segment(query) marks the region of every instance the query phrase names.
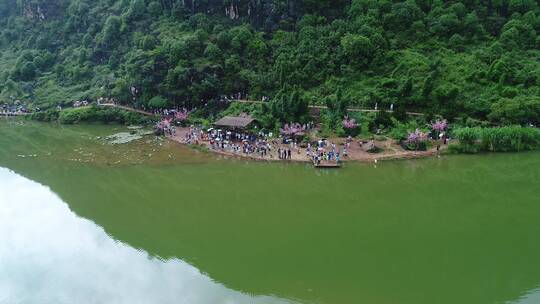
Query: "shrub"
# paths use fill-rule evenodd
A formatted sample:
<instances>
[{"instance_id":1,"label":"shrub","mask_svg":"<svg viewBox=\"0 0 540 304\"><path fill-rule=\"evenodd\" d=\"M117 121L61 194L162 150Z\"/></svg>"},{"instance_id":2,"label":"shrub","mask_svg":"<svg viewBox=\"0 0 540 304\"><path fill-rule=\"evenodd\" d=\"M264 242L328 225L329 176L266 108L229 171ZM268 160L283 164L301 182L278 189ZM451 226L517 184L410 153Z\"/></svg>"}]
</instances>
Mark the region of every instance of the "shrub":
<instances>
[{"instance_id":1,"label":"shrub","mask_svg":"<svg viewBox=\"0 0 540 304\"><path fill-rule=\"evenodd\" d=\"M342 124L342 128L344 132L345 135L355 137L359 134L360 130L360 124L357 123L356 119L346 116L343 121ZM336 131L338 134L337 130Z\"/></svg>"},{"instance_id":2,"label":"shrub","mask_svg":"<svg viewBox=\"0 0 540 304\"><path fill-rule=\"evenodd\" d=\"M164 98L160 96L156 96L154 97L148 101L148 107L152 109L158 109L167 107L168 103L167 99Z\"/></svg>"},{"instance_id":3,"label":"shrub","mask_svg":"<svg viewBox=\"0 0 540 304\"><path fill-rule=\"evenodd\" d=\"M59 112L58 121L63 124L74 124L84 122L97 122L108 123L131 124L142 124L149 121L147 118L137 113L129 112L118 109L104 108L99 108L94 106L87 108L81 108L67 109Z\"/></svg>"},{"instance_id":4,"label":"shrub","mask_svg":"<svg viewBox=\"0 0 540 304\"><path fill-rule=\"evenodd\" d=\"M418 129L417 129L413 132L409 133L406 140L401 142L402 147L407 150L418 151L426 151L427 149L427 134Z\"/></svg>"},{"instance_id":5,"label":"shrub","mask_svg":"<svg viewBox=\"0 0 540 304\"><path fill-rule=\"evenodd\" d=\"M422 129L422 131L425 131L416 120L411 120L405 123L401 122L394 118L392 118L392 123L393 127L388 134L389 137L395 140L400 141L406 140L411 132L417 129Z\"/></svg>"},{"instance_id":6,"label":"shrub","mask_svg":"<svg viewBox=\"0 0 540 304\"><path fill-rule=\"evenodd\" d=\"M513 152L536 149L540 148L540 129L516 126L507 126L509 127L489 128L461 128L454 131L454 134L459 141L456 149L463 153L476 153L481 151L498 152Z\"/></svg>"},{"instance_id":7,"label":"shrub","mask_svg":"<svg viewBox=\"0 0 540 304\"><path fill-rule=\"evenodd\" d=\"M465 153L478 153L479 149L477 144L480 137L480 132L481 128L471 128L467 127L465 128L461 128L454 131L454 134L459 141L459 148L460 152Z\"/></svg>"},{"instance_id":8,"label":"shrub","mask_svg":"<svg viewBox=\"0 0 540 304\"><path fill-rule=\"evenodd\" d=\"M384 109L378 112L377 113L375 119L370 123L369 128L372 132L375 132L378 128L382 129L393 126L393 123L391 115L385 110Z\"/></svg>"},{"instance_id":9,"label":"shrub","mask_svg":"<svg viewBox=\"0 0 540 304\"><path fill-rule=\"evenodd\" d=\"M532 124L536 125L540 124L540 98L515 98L513 99L503 99L493 104L491 108L492 112L488 116L489 119L495 122L505 124L519 124L523 125Z\"/></svg>"},{"instance_id":10,"label":"shrub","mask_svg":"<svg viewBox=\"0 0 540 304\"><path fill-rule=\"evenodd\" d=\"M74 109L67 109L60 112L59 117L58 119L60 123L65 124L73 124L77 123L81 121L86 121L89 116L89 109L85 108L78 108Z\"/></svg>"}]
</instances>

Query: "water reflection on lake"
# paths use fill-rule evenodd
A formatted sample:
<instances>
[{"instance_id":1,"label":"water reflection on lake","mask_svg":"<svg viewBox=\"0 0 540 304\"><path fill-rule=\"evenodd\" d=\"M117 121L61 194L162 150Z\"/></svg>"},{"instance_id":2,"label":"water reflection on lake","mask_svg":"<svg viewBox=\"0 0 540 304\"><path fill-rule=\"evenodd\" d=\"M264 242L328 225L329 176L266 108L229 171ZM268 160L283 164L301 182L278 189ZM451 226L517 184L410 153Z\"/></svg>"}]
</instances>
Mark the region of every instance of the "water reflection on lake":
<instances>
[{"instance_id":1,"label":"water reflection on lake","mask_svg":"<svg viewBox=\"0 0 540 304\"><path fill-rule=\"evenodd\" d=\"M536 304L540 303L540 287L537 288L528 292L517 300L513 301L509 301L508 304Z\"/></svg>"},{"instance_id":2,"label":"water reflection on lake","mask_svg":"<svg viewBox=\"0 0 540 304\"><path fill-rule=\"evenodd\" d=\"M48 188L5 169L0 167L0 303L187 303L191 304L204 303L289 303L286 301L267 296L255 297L231 290L215 282L192 266L178 259L172 259L164 261L150 257L145 251L135 249L108 236L103 229L88 220L77 217L60 198Z\"/></svg>"},{"instance_id":3,"label":"water reflection on lake","mask_svg":"<svg viewBox=\"0 0 540 304\"><path fill-rule=\"evenodd\" d=\"M380 304L539 304L540 264L540 199L540 156L539 152L490 154L474 156L448 156L423 160L382 162L376 165L348 163L339 171L318 171L306 165L227 160L151 136L124 145L112 145L103 139L109 135L130 130L121 126L83 125L71 126L0 120L0 166L14 171L0 171L0 304L25 303L278 303L290 299L307 304L375 303ZM250 295L273 295L255 298Z\"/></svg>"}]
</instances>

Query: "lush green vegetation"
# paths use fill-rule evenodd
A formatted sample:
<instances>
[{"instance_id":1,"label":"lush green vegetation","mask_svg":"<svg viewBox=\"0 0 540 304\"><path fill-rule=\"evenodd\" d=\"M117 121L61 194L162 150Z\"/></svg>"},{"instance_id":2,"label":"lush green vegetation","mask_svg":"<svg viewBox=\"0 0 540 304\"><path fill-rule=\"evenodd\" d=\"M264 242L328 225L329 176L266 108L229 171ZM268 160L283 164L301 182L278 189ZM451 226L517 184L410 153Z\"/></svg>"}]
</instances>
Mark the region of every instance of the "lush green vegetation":
<instances>
[{"instance_id":1,"label":"lush green vegetation","mask_svg":"<svg viewBox=\"0 0 540 304\"><path fill-rule=\"evenodd\" d=\"M0 103L20 99L45 109L85 99L94 100L100 97L113 97L123 103L149 108L177 105L212 109L199 112L207 116L214 115L221 109L217 103L219 96L241 92L255 99L270 95L273 103L264 109L268 127L279 121L300 121L305 118L307 105L314 103L331 107L324 119L330 128L339 132L344 106L389 108L392 103L396 111L392 117L405 124L405 111L427 112L426 122L436 114L455 121L504 125L539 123L540 110L540 9L537 0L442 1L410 0L405 1L345 0L267 0L259 1L237 0L212 1L148 0L0 0ZM390 115L383 114L361 125L361 132L397 125ZM76 112L65 114L67 121L78 121Z\"/></svg>"},{"instance_id":2,"label":"lush green vegetation","mask_svg":"<svg viewBox=\"0 0 540 304\"><path fill-rule=\"evenodd\" d=\"M453 133L460 142L451 148L455 151L467 153L490 152L502 152L531 150L540 148L540 130L536 128L530 128L515 126L509 126L497 128L480 128L482 127L468 128L470 127L456 129Z\"/></svg>"},{"instance_id":3,"label":"lush green vegetation","mask_svg":"<svg viewBox=\"0 0 540 304\"><path fill-rule=\"evenodd\" d=\"M46 111L32 113L29 118L40 121L57 121L63 124L72 124L84 122L89 123L97 122L102 123L136 124L143 124L148 123L151 119L139 114L125 111L120 109L112 108L101 108L94 106L89 107L73 108L62 110L50 109Z\"/></svg>"}]
</instances>

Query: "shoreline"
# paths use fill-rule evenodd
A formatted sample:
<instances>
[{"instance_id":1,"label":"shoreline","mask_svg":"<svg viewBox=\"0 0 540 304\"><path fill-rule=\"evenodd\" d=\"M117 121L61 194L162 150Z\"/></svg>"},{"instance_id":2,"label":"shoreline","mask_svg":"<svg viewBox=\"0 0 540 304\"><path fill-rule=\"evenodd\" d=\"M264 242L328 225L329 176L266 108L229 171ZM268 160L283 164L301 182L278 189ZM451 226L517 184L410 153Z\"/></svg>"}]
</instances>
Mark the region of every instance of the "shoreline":
<instances>
[{"instance_id":1,"label":"shoreline","mask_svg":"<svg viewBox=\"0 0 540 304\"><path fill-rule=\"evenodd\" d=\"M383 148L383 152L379 153L370 153L359 150L359 147L351 148L347 157L342 157L340 161L342 163L354 162L367 163L371 163L381 161L417 159L433 157L444 154L448 146L441 146L441 150L437 152L436 148L432 148L426 151L410 151L404 150L389 139L385 141L376 141L377 144ZM280 159L276 157L261 157L256 154L235 153L222 150L218 150L211 148L208 142L203 141L198 145L186 143L183 139L186 133L189 128L177 128L176 135L166 135L165 138L170 141L194 149L202 148L205 152L226 157L265 162L273 162L296 163L312 164L312 160L304 153L305 149L299 148L300 152L294 151L291 159ZM279 145L283 148L287 147L284 145ZM16 119L21 117L16 117Z\"/></svg>"},{"instance_id":2,"label":"shoreline","mask_svg":"<svg viewBox=\"0 0 540 304\"><path fill-rule=\"evenodd\" d=\"M493 154L510 153L518 153L540 151L540 149L531 149L516 151L481 151L468 153L456 151L453 153L448 151L451 145L441 146L438 152L435 147L425 151L410 151L397 148L401 150L389 149L385 145L382 153L370 153L364 152L359 155L355 155L352 148L349 157L342 157L340 162L345 163L353 162L366 163L371 163L381 161L402 160L428 158L452 154L461 155ZM304 149L300 148L300 154L295 151L292 155L292 159L285 160L274 157L262 157L253 154L235 153L220 150L212 149L207 142L197 145L188 144L182 139L181 134L185 134L185 128L177 128L177 134L174 136L165 135L164 138L173 143L188 147L192 149L209 154L213 154L225 157L265 162L307 163L312 164L311 159L305 154ZM47 122L23 119L22 117L9 117L9 119L0 119L0 122L13 121L23 122L28 121L47 124L58 125L63 125L58 123ZM66 126L83 125L104 125L109 126L113 125L122 126L126 126L121 124L107 124L99 122L92 123L84 122L86 123L66 124ZM399 146L392 140L388 139L385 141L376 141L377 144L393 142L392 147ZM343 141L345 139L341 138L339 140Z\"/></svg>"},{"instance_id":3,"label":"shoreline","mask_svg":"<svg viewBox=\"0 0 540 304\"><path fill-rule=\"evenodd\" d=\"M391 139L384 142L377 142L384 145L384 151L380 153L370 153L358 150L360 149L351 149L349 156L341 158L341 163L354 162L370 163L380 161L399 160L428 158L443 154L447 147L441 147L441 151L437 151L435 147L425 151L409 151L405 150L397 151L395 145L391 143ZM205 149L205 152L223 156L249 160L271 162L298 163L312 163L311 159L305 154L304 149L300 148L298 151L294 151L291 159L284 160L272 156L262 157L255 154L236 153L222 150L218 150L211 148L208 142L203 141L197 145L195 144L188 144L183 140L185 132L184 128L178 128L176 135L165 135L167 139L178 144L196 149L201 148Z\"/></svg>"}]
</instances>

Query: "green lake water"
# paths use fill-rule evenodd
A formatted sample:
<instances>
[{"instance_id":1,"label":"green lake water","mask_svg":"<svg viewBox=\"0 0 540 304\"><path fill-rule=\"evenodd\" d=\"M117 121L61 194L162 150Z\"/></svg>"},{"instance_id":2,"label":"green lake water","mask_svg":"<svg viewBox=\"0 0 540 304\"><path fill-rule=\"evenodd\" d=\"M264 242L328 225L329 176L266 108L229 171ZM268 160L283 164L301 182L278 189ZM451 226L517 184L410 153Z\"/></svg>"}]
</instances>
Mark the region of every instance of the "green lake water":
<instances>
[{"instance_id":1,"label":"green lake water","mask_svg":"<svg viewBox=\"0 0 540 304\"><path fill-rule=\"evenodd\" d=\"M150 136L129 144L111 145L104 137L127 129L119 126L61 126L0 119L0 303L309 303L326 304L359 303L407 304L459 303L463 304L540 303L540 153L455 156L418 160L380 162L376 164L347 163L342 170L321 171L304 164L275 164L224 158L194 150Z\"/></svg>"}]
</instances>

